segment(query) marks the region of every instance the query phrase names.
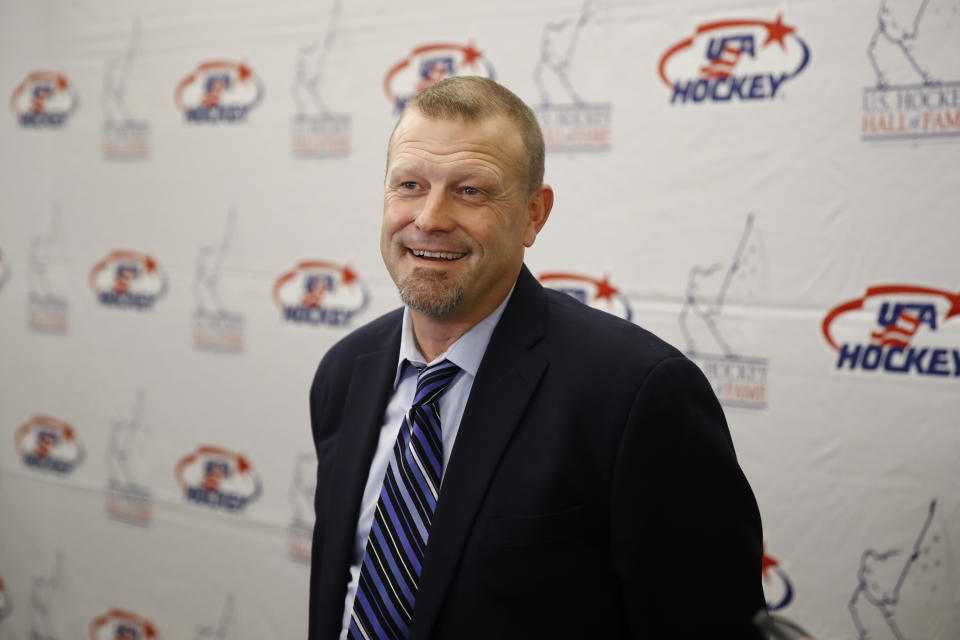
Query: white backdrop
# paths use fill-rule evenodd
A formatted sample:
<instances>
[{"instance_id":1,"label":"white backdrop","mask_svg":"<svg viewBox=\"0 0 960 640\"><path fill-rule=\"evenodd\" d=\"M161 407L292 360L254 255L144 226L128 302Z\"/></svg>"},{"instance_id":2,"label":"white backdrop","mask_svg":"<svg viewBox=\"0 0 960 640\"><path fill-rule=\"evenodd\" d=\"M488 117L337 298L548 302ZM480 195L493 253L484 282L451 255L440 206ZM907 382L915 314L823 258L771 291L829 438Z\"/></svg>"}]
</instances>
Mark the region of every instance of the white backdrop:
<instances>
[{"instance_id":1,"label":"white backdrop","mask_svg":"<svg viewBox=\"0 0 960 640\"><path fill-rule=\"evenodd\" d=\"M955 255L960 233L960 0L752 1L501 0L470 4L368 0L204 2L4 0L0 3L0 85L10 98L0 138L0 638L298 638L306 633L312 454L306 396L313 371L324 351L347 332L399 304L377 250L385 145L400 103L432 80L450 74L491 75L536 107L548 140L547 179L558 193L553 215L526 261L543 282L641 324L684 350L706 370L724 404L740 460L755 490L764 520L766 551L762 580L771 608L806 625L819 638L960 638L960 434L960 272ZM691 574L687 594L691 612L713 595Z\"/></svg>"}]
</instances>

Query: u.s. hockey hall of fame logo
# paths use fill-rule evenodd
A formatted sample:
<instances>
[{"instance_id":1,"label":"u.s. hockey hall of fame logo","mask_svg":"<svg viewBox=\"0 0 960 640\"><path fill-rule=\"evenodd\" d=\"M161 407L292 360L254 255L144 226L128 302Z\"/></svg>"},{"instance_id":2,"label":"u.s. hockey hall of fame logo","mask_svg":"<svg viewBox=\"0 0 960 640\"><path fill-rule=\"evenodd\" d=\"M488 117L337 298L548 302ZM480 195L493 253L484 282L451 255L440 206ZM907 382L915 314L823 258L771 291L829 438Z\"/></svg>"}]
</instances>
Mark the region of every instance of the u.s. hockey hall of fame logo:
<instances>
[{"instance_id":1,"label":"u.s. hockey hall of fame logo","mask_svg":"<svg viewBox=\"0 0 960 640\"><path fill-rule=\"evenodd\" d=\"M762 278L764 270L764 254L754 228L754 214L749 214L741 237L729 261L713 263L707 266L694 265L689 275L679 322L686 346L686 355L702 369L721 403L726 406L763 410L767 405L767 383L769 362L767 358L744 354L726 339L722 327L729 294L733 291L747 296Z\"/></svg>"},{"instance_id":2,"label":"u.s. hockey hall of fame logo","mask_svg":"<svg viewBox=\"0 0 960 640\"><path fill-rule=\"evenodd\" d=\"M221 299L219 285L224 261L233 246L236 224L236 212L230 210L223 234L218 244L201 246L198 252L193 288L196 305L193 318L193 335L195 348L216 353L242 353L245 342L245 317L241 314L227 309Z\"/></svg>"},{"instance_id":3,"label":"u.s. hockey hall of fame logo","mask_svg":"<svg viewBox=\"0 0 960 640\"><path fill-rule=\"evenodd\" d=\"M60 226L60 211L55 207L51 215L49 226L45 233L31 239L28 257L27 279L28 285L28 303L27 324L32 331L53 334L64 334L68 328L68 304L66 298L55 293L48 278L49 267L56 250Z\"/></svg>"},{"instance_id":4,"label":"u.s. hockey hall of fame logo","mask_svg":"<svg viewBox=\"0 0 960 640\"><path fill-rule=\"evenodd\" d=\"M102 149L103 157L110 160L140 160L149 157L149 122L132 117L127 106L126 94L134 60L139 48L140 31L139 22L134 22L126 49L120 54L110 58L105 65L101 95L104 114L102 130Z\"/></svg>"},{"instance_id":5,"label":"u.s. hockey hall of fame logo","mask_svg":"<svg viewBox=\"0 0 960 640\"><path fill-rule=\"evenodd\" d=\"M944 629L951 623L945 613L951 610L953 591L949 588L955 574L954 561L951 553L947 527L937 513L937 499L932 499L922 516L917 508L902 517L904 529L899 544L891 547L867 548L862 552L853 591L846 605L858 640L901 640L917 638L940 638L955 637ZM871 537L886 537L886 531L871 532Z\"/></svg>"},{"instance_id":6,"label":"u.s. hockey hall of fame logo","mask_svg":"<svg viewBox=\"0 0 960 640\"><path fill-rule=\"evenodd\" d=\"M289 491L289 497L292 510L292 518L288 527L288 556L294 561L309 564L311 560L311 552L314 523L313 513L314 507L314 495L316 487L317 459L313 453L299 453L294 461L293 476Z\"/></svg>"},{"instance_id":7,"label":"u.s. hockey hall of fame logo","mask_svg":"<svg viewBox=\"0 0 960 640\"><path fill-rule=\"evenodd\" d=\"M576 59L577 46L585 27L596 20L597 9L595 0L585 0L581 6L579 16L547 22L543 30L539 55L534 74L534 78L541 102L535 106L535 112L542 130L547 151L604 151L610 147L611 115L611 105L607 103L588 103L583 100L568 76L568 72Z\"/></svg>"},{"instance_id":8,"label":"u.s. hockey hall of fame logo","mask_svg":"<svg viewBox=\"0 0 960 640\"><path fill-rule=\"evenodd\" d=\"M5 259L2 249L0 249L0 289L1 291L9 278L10 274L10 270Z\"/></svg>"},{"instance_id":9,"label":"u.s. hockey hall of fame logo","mask_svg":"<svg viewBox=\"0 0 960 640\"><path fill-rule=\"evenodd\" d=\"M223 607L220 609L220 613L216 624L202 624L196 626L195 633L193 640L226 640L231 637L231 632L234 620L235 598L234 594L229 592L225 595Z\"/></svg>"},{"instance_id":10,"label":"u.s. hockey hall of fame logo","mask_svg":"<svg viewBox=\"0 0 960 640\"><path fill-rule=\"evenodd\" d=\"M872 69L872 84L863 90L861 138L868 141L938 139L960 136L960 0L875 0L877 11L871 15L876 22L866 50L866 56Z\"/></svg>"},{"instance_id":11,"label":"u.s. hockey hall of fame logo","mask_svg":"<svg viewBox=\"0 0 960 640\"><path fill-rule=\"evenodd\" d=\"M152 508L152 500L150 488L136 479L139 474L133 461L135 447L143 429L144 394L142 390L137 392L131 418L114 421L110 427L106 456L108 478L106 494L106 513L111 519L129 524L148 526L151 520Z\"/></svg>"},{"instance_id":12,"label":"u.s. hockey hall of fame logo","mask_svg":"<svg viewBox=\"0 0 960 640\"><path fill-rule=\"evenodd\" d=\"M350 150L350 115L331 112L324 99L328 93L323 86L324 76L328 66L327 58L337 32L341 0L333 0L323 37L298 49L294 84L291 92L297 109L291 125L291 144L294 155L298 157L325 157L346 155Z\"/></svg>"},{"instance_id":13,"label":"u.s. hockey hall of fame logo","mask_svg":"<svg viewBox=\"0 0 960 640\"><path fill-rule=\"evenodd\" d=\"M60 589L64 571L64 562L62 552L58 550L54 555L52 568L48 574L34 576L29 599L29 631L27 637L31 640L57 640L59 636L54 632L54 625L55 614L59 612L59 607L53 607L54 603L59 600L58 593ZM37 565L46 565L47 558L43 558Z\"/></svg>"}]
</instances>

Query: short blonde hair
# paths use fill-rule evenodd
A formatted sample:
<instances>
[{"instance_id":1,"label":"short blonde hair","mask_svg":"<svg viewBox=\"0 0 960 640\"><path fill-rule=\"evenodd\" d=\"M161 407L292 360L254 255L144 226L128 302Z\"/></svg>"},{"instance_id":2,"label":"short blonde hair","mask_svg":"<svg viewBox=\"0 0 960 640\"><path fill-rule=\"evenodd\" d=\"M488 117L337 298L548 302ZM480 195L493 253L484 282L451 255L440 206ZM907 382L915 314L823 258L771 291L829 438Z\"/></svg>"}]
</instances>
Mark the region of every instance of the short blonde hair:
<instances>
[{"instance_id":1,"label":"short blonde hair","mask_svg":"<svg viewBox=\"0 0 960 640\"><path fill-rule=\"evenodd\" d=\"M515 125L520 136L526 156L526 183L529 196L543 183L545 150L542 132L533 111L514 93L492 80L476 76L456 76L441 80L428 87L407 102L398 124L409 109L415 109L426 118L475 122L497 116L504 116Z\"/></svg>"}]
</instances>

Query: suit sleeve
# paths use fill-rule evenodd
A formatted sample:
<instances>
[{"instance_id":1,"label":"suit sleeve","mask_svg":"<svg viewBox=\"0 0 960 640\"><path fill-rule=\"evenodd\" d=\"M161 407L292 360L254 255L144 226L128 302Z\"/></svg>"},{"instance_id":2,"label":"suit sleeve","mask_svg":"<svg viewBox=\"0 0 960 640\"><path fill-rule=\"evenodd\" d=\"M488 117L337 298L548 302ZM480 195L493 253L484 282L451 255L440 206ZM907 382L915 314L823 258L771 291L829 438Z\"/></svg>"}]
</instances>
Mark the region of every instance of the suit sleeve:
<instances>
[{"instance_id":1,"label":"suit sleeve","mask_svg":"<svg viewBox=\"0 0 960 640\"><path fill-rule=\"evenodd\" d=\"M330 419L332 408L328 402L331 392L331 382L325 374L330 368L329 364L325 365L327 358L323 360L317 370L310 390L309 399L312 435L318 462L314 500L315 520L312 544L310 581L309 628L308 636L311 640L320 636L316 626L313 613L319 609L319 603L314 601L318 595L317 582L321 574L321 552L324 536L326 515L323 509L324 499L329 483L329 471L334 453L335 431L331 426L338 422Z\"/></svg>"},{"instance_id":2,"label":"suit sleeve","mask_svg":"<svg viewBox=\"0 0 960 640\"><path fill-rule=\"evenodd\" d=\"M761 583L762 537L759 511L752 491L740 468L720 405L699 367L680 355L660 361L645 378L631 408L618 450L613 480L611 521L614 564L622 585L624 608L632 638L684 637L759 638L751 623L752 617L764 604Z\"/></svg>"}]
</instances>

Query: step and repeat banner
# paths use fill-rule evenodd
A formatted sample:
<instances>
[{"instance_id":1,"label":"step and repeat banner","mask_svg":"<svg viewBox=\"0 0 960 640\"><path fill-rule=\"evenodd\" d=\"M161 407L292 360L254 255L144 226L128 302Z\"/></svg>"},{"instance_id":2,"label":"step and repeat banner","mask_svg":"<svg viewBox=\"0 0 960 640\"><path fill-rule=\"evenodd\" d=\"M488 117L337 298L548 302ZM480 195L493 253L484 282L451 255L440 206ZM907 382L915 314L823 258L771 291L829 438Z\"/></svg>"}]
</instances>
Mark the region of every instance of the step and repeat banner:
<instances>
[{"instance_id":1,"label":"step and repeat banner","mask_svg":"<svg viewBox=\"0 0 960 640\"><path fill-rule=\"evenodd\" d=\"M0 89L9 100L0 135L0 639L43 640L126 638L305 638L315 456L309 431L307 393L317 361L343 335L400 304L378 250L386 142L401 106L425 86L449 75L482 75L504 83L534 107L547 139L547 180L556 189L557 206L526 262L544 284L641 325L673 343L703 368L724 406L740 459L757 495L764 522L765 558L758 575L771 610L801 623L819 639L948 639L960 636L960 177L960 0L753 1L501 0L465 5L435 1L329 0L162 2L100 0L0 2ZM685 594L692 616L713 594L692 574ZM663 552L700 555L695 547Z\"/></svg>"}]
</instances>

